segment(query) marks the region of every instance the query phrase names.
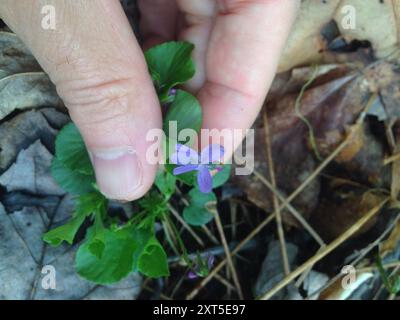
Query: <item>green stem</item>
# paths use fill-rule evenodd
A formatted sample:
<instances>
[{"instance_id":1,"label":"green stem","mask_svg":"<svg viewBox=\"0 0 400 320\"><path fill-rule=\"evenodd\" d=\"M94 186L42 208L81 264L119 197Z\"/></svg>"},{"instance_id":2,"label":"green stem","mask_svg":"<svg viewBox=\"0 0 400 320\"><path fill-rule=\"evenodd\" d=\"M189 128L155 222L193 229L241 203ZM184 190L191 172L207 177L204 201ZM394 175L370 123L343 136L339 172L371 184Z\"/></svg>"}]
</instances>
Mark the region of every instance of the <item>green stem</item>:
<instances>
[{"instance_id":1,"label":"green stem","mask_svg":"<svg viewBox=\"0 0 400 320\"><path fill-rule=\"evenodd\" d=\"M318 149L314 133L314 130L310 122L302 113L300 108L301 104L301 100L305 92L311 84L316 78L318 73L318 66L315 66L312 74L310 78L301 89L301 90L296 100L295 105L295 111L300 120L304 122L308 128L309 132L309 137L311 145L312 148L318 160L321 161L323 160Z\"/></svg>"}]
</instances>

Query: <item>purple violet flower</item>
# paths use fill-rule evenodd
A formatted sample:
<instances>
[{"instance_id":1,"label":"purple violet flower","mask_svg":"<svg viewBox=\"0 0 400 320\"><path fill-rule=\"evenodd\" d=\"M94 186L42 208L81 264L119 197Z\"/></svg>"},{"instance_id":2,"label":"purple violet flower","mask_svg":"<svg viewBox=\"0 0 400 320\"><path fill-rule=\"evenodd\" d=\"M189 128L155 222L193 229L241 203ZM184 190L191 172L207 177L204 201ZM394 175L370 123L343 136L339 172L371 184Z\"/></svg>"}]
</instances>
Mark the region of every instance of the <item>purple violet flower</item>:
<instances>
[{"instance_id":1,"label":"purple violet flower","mask_svg":"<svg viewBox=\"0 0 400 320\"><path fill-rule=\"evenodd\" d=\"M208 258L204 259L198 253L198 255L195 262L194 263L192 270L189 271L187 277L192 280L192 279L196 279L200 277L204 277L208 275L214 264L215 260L215 256L211 254L208 255Z\"/></svg>"},{"instance_id":2,"label":"purple violet flower","mask_svg":"<svg viewBox=\"0 0 400 320\"><path fill-rule=\"evenodd\" d=\"M168 95L169 96L175 96L177 93L177 89L173 88L169 90Z\"/></svg>"},{"instance_id":3,"label":"purple violet flower","mask_svg":"<svg viewBox=\"0 0 400 320\"><path fill-rule=\"evenodd\" d=\"M208 270L212 270L211 269L213 266L215 262L215 256L211 254L210 254L208 258L207 263Z\"/></svg>"},{"instance_id":4,"label":"purple violet flower","mask_svg":"<svg viewBox=\"0 0 400 320\"><path fill-rule=\"evenodd\" d=\"M203 149L199 155L195 150L181 144L177 144L175 153L171 155L170 160L171 163L178 165L173 171L174 176L193 171L198 171L197 178L199 190L204 193L209 193L212 189L212 176L210 172L214 169L220 170L220 168L215 168L213 165L222 161L224 153L224 149L223 146L216 144L212 144Z\"/></svg>"},{"instance_id":5,"label":"purple violet flower","mask_svg":"<svg viewBox=\"0 0 400 320\"><path fill-rule=\"evenodd\" d=\"M192 271L189 271L187 276L189 280L190 278L190 280L197 279L199 277L196 272Z\"/></svg>"}]
</instances>

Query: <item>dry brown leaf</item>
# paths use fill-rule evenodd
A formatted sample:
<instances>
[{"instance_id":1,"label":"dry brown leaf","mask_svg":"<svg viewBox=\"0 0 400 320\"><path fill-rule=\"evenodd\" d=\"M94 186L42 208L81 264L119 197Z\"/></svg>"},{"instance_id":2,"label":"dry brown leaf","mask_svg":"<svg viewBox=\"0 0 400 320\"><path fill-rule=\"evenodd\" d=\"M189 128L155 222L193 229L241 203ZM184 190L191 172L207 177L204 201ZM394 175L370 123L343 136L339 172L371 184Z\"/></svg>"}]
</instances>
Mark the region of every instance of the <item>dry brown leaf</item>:
<instances>
[{"instance_id":1,"label":"dry brown leaf","mask_svg":"<svg viewBox=\"0 0 400 320\"><path fill-rule=\"evenodd\" d=\"M328 242L336 238L342 234L362 217L367 212L376 206L384 200L387 197L378 193L374 193L370 191L363 192L354 188L349 191L348 188L340 188L336 189L325 190L326 196L321 201L318 207L313 214L311 221L317 232ZM372 227L374 226L378 216L375 216L358 232L354 235L355 237L368 231Z\"/></svg>"},{"instance_id":2,"label":"dry brown leaf","mask_svg":"<svg viewBox=\"0 0 400 320\"><path fill-rule=\"evenodd\" d=\"M279 68L280 72L292 69L294 66L307 65L318 62L322 59L322 53L326 46L326 44L320 32L321 28L331 20L341 0L328 1L310 0L302 1L302 3L296 21L293 27L280 61Z\"/></svg>"},{"instance_id":3,"label":"dry brown leaf","mask_svg":"<svg viewBox=\"0 0 400 320\"><path fill-rule=\"evenodd\" d=\"M279 90L277 85L266 106L270 125L272 150L275 167L276 180L278 189L285 195L291 194L317 167L317 162L308 146L309 134L308 128L296 113L295 106L299 91L312 72L313 68L302 68L292 71L293 76L282 82L279 76L276 81L281 84L283 89ZM325 138L325 133L330 132L334 129L342 134L328 145L335 145L344 134L346 126L352 124L362 108L362 99L369 89L362 85L362 81L350 65L331 65L321 68L315 81L310 89L305 92L301 102L301 111L310 121L318 138ZM249 199L257 205L266 210L272 210L271 194L261 182L253 176L236 177L237 184L246 192ZM317 204L320 187L318 179L314 179L294 201L294 206L307 218ZM255 169L266 177L269 177L266 155L264 131L261 122L255 125L261 130L255 130ZM284 220L287 224L297 226L299 222L284 210L283 215Z\"/></svg>"},{"instance_id":4,"label":"dry brown leaf","mask_svg":"<svg viewBox=\"0 0 400 320\"><path fill-rule=\"evenodd\" d=\"M375 54L377 58L382 58L386 57L398 49L400 32L400 3L398 0L372 1L348 0L342 0L333 18L338 24L339 29L344 37L349 42L356 39L361 40L367 40L371 42ZM353 31L352 29L345 30L341 22L344 16L342 9L345 6L351 6L355 8L356 18L356 27Z\"/></svg>"},{"instance_id":5,"label":"dry brown leaf","mask_svg":"<svg viewBox=\"0 0 400 320\"><path fill-rule=\"evenodd\" d=\"M365 144L365 137L363 127L356 124L350 127L346 136L349 142L347 146L335 157L335 162L339 163L348 162L354 159L354 158L361 150ZM340 141L344 138L336 131L332 132L332 133L328 132L326 136L328 141ZM317 145L321 146L321 145L325 143L323 141Z\"/></svg>"},{"instance_id":6,"label":"dry brown leaf","mask_svg":"<svg viewBox=\"0 0 400 320\"><path fill-rule=\"evenodd\" d=\"M2 119L17 109L23 109L50 106L59 106L61 102L57 94L54 86L47 75L41 70L39 65L29 51L14 34L7 32L0 32L0 120Z\"/></svg>"},{"instance_id":7,"label":"dry brown leaf","mask_svg":"<svg viewBox=\"0 0 400 320\"><path fill-rule=\"evenodd\" d=\"M299 14L288 40L284 53L280 61L279 71L285 71L297 66L306 65L313 63L324 63L326 58L325 53L327 45L326 41L321 33L323 28L332 21L336 23L338 30L343 38L349 43L354 40L366 41L370 42L377 58L383 58L389 56L399 48L400 18L400 2L397 0L373 1L347 0L331 0L327 1L313 0L304 0L302 2ZM342 23L348 16L348 8L354 8L356 28L352 29L347 29L346 25Z\"/></svg>"}]
</instances>

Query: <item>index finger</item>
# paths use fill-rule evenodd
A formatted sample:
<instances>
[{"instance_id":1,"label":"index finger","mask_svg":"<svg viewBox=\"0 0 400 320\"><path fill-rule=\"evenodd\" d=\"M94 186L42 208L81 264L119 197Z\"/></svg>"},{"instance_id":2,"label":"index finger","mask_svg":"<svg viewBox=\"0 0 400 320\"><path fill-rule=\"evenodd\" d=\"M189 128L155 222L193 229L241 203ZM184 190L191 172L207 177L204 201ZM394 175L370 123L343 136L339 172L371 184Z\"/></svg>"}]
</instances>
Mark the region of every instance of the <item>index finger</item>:
<instances>
[{"instance_id":1,"label":"index finger","mask_svg":"<svg viewBox=\"0 0 400 320\"><path fill-rule=\"evenodd\" d=\"M216 20L211 35L207 51L206 72L206 82L199 92L198 97L203 108L203 128L208 129L229 130L240 129L244 130L251 127L262 105L275 74L279 59L292 24L300 1L296 0L227 0L223 1L217 1L219 6Z\"/></svg>"}]
</instances>

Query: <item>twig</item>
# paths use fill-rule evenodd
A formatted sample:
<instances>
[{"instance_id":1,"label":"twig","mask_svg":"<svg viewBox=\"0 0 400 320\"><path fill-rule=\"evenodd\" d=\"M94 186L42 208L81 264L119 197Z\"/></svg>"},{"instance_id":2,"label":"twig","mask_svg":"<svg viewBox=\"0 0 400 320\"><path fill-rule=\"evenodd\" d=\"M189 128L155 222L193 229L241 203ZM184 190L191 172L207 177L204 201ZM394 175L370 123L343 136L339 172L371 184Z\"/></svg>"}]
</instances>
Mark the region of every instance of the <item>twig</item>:
<instances>
[{"instance_id":1,"label":"twig","mask_svg":"<svg viewBox=\"0 0 400 320\"><path fill-rule=\"evenodd\" d=\"M369 272L375 271L377 270L377 266L375 265L373 266L366 267L360 268L356 268L356 269L358 273ZM383 268L388 269L393 268L400 267L400 261L396 261L398 262L393 262L385 264L382 265Z\"/></svg>"},{"instance_id":2,"label":"twig","mask_svg":"<svg viewBox=\"0 0 400 320\"><path fill-rule=\"evenodd\" d=\"M288 275L290 272L290 267L288 258L285 238L284 231L282 226L282 222L281 211L279 206L279 202L276 194L273 192L273 202L275 213L275 217L277 228L278 237L279 239L282 258L284 271L285 275ZM269 123L268 118L267 111L266 109L263 113L264 130L265 134L265 140L268 165L271 182L273 188L276 189L276 181L275 176L274 165L272 155L270 136Z\"/></svg>"},{"instance_id":3,"label":"twig","mask_svg":"<svg viewBox=\"0 0 400 320\"><path fill-rule=\"evenodd\" d=\"M243 295L238 276L233 262L232 257L224 232L221 220L218 213L215 209L214 214L214 216L217 228L220 235L221 241L225 251L228 264L232 273L233 280L240 299L244 299Z\"/></svg>"},{"instance_id":4,"label":"twig","mask_svg":"<svg viewBox=\"0 0 400 320\"><path fill-rule=\"evenodd\" d=\"M185 279L186 281L187 272L182 278L181 276L177 283L174 287L170 295L171 299L173 299L175 295L180 288L184 281Z\"/></svg>"},{"instance_id":5,"label":"twig","mask_svg":"<svg viewBox=\"0 0 400 320\"><path fill-rule=\"evenodd\" d=\"M180 254L179 253L179 252L175 245L176 239L172 239L171 235L173 235L173 231L172 231L168 221L162 221L162 225L164 230L164 235L165 233L166 240L176 255Z\"/></svg>"},{"instance_id":6,"label":"twig","mask_svg":"<svg viewBox=\"0 0 400 320\"><path fill-rule=\"evenodd\" d=\"M280 210L286 206L289 211L301 224L310 234L321 247L324 247L326 244L319 235L312 227L304 218L290 203L294 198L298 194L294 194L296 193L297 189L286 199L281 195L279 191L274 188L272 184L260 173L256 170L254 170L254 175L265 185L277 196L282 203L279 207ZM298 189L302 187L302 184Z\"/></svg>"},{"instance_id":7,"label":"twig","mask_svg":"<svg viewBox=\"0 0 400 320\"><path fill-rule=\"evenodd\" d=\"M386 199L366 213L366 214L340 236L328 245L320 252L313 256L281 281L269 291L261 296L260 299L265 300L269 299L292 281L298 276L327 255L362 228L374 215L378 213L383 206L388 202L389 198Z\"/></svg>"},{"instance_id":8,"label":"twig","mask_svg":"<svg viewBox=\"0 0 400 320\"><path fill-rule=\"evenodd\" d=\"M252 238L274 219L275 214L271 214L260 224L244 239L240 242L232 252L232 256L236 255ZM204 286L223 268L227 262L227 258L226 258L218 264L209 274L209 275L202 280L199 285L195 288L188 294L186 298L189 299L193 299Z\"/></svg>"},{"instance_id":9,"label":"twig","mask_svg":"<svg viewBox=\"0 0 400 320\"><path fill-rule=\"evenodd\" d=\"M312 271L313 265L311 266L301 274L295 283L295 285L297 288L301 288L300 287L306 278L310 273ZM321 252L325 246L321 246L317 252L317 254Z\"/></svg>"},{"instance_id":10,"label":"twig","mask_svg":"<svg viewBox=\"0 0 400 320\"><path fill-rule=\"evenodd\" d=\"M228 289L229 290L235 291L236 289L230 282L221 276L217 274L215 276L216 281L217 280L226 286Z\"/></svg>"},{"instance_id":11,"label":"twig","mask_svg":"<svg viewBox=\"0 0 400 320\"><path fill-rule=\"evenodd\" d=\"M220 245L220 243L217 239L205 225L202 225L201 228L214 244L219 245Z\"/></svg>"},{"instance_id":12,"label":"twig","mask_svg":"<svg viewBox=\"0 0 400 320\"><path fill-rule=\"evenodd\" d=\"M382 233L382 234L366 247L362 250L360 252L358 256L350 262L347 264L356 266L367 254L371 251L392 231L394 227L400 219L400 215L398 215ZM323 291L329 287L334 283L341 277L344 276L340 273L338 273L338 274L329 280L325 285L308 295L311 297Z\"/></svg>"},{"instance_id":13,"label":"twig","mask_svg":"<svg viewBox=\"0 0 400 320\"><path fill-rule=\"evenodd\" d=\"M204 242L202 240L186 222L180 215L177 211L172 205L168 203L168 207L170 211L174 216L182 225L192 236L197 242L199 244L203 247L205 246Z\"/></svg>"},{"instance_id":14,"label":"twig","mask_svg":"<svg viewBox=\"0 0 400 320\"><path fill-rule=\"evenodd\" d=\"M156 290L155 290L151 288L146 285L143 285L142 288L143 289L148 291L152 293L157 293ZM169 297L161 293L160 292L159 297L160 299L165 300L171 300L173 299Z\"/></svg>"},{"instance_id":15,"label":"twig","mask_svg":"<svg viewBox=\"0 0 400 320\"><path fill-rule=\"evenodd\" d=\"M204 259L208 258L210 255L217 256L224 256L225 254L224 248L221 246L215 246L217 247L213 247L203 250L205 251L200 252L196 252L188 253L188 257L190 260L194 260L200 255L201 258ZM253 249L257 246L257 242L253 239L245 244L246 245L241 248L241 251L245 251L248 250ZM168 257L168 263L172 264L173 263L178 263L176 262L184 263L184 261L182 261L182 257L179 255L174 255L176 256L172 256ZM229 246L230 250L231 250L235 249L238 244L238 242L232 242Z\"/></svg>"},{"instance_id":16,"label":"twig","mask_svg":"<svg viewBox=\"0 0 400 320\"><path fill-rule=\"evenodd\" d=\"M383 164L385 166L393 162L400 160L400 152L399 152L395 153L395 154L388 157L384 159Z\"/></svg>"}]
</instances>

